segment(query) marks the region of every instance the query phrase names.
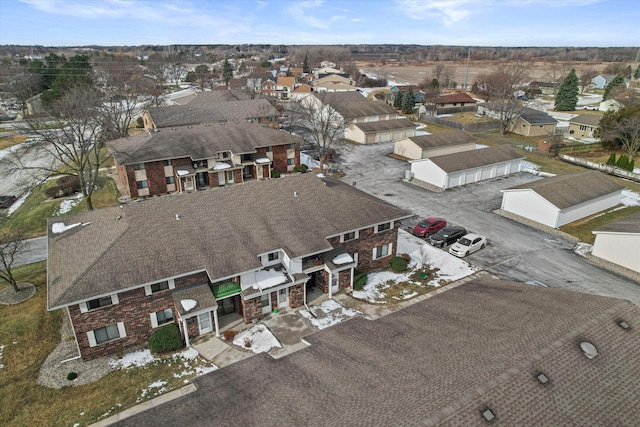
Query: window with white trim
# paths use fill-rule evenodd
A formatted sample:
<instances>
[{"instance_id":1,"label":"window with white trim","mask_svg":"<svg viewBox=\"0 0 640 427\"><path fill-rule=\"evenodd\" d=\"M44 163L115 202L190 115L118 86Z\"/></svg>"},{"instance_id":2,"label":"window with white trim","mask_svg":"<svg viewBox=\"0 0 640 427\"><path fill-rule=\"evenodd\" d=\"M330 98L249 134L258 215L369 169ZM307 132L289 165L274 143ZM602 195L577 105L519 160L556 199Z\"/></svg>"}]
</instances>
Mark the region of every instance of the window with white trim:
<instances>
[{"instance_id":1,"label":"window with white trim","mask_svg":"<svg viewBox=\"0 0 640 427\"><path fill-rule=\"evenodd\" d=\"M145 164L143 163L138 163L133 165L134 170L145 170Z\"/></svg>"},{"instance_id":2,"label":"window with white trim","mask_svg":"<svg viewBox=\"0 0 640 427\"><path fill-rule=\"evenodd\" d=\"M141 189L148 188L148 183L145 179L145 181L136 181L136 185L137 189Z\"/></svg>"},{"instance_id":3,"label":"window with white trim","mask_svg":"<svg viewBox=\"0 0 640 427\"><path fill-rule=\"evenodd\" d=\"M392 229L391 228L391 222L386 223L380 224L376 226L376 233Z\"/></svg>"},{"instance_id":4,"label":"window with white trim","mask_svg":"<svg viewBox=\"0 0 640 427\"><path fill-rule=\"evenodd\" d=\"M126 337L126 332L125 327L123 322L118 322L118 323L110 325L87 332L87 336L89 343L90 347L94 347L117 339Z\"/></svg>"},{"instance_id":5,"label":"window with white trim","mask_svg":"<svg viewBox=\"0 0 640 427\"><path fill-rule=\"evenodd\" d=\"M111 296L106 296L108 297L104 297L92 300L86 302L87 310L92 310L112 305L113 301Z\"/></svg>"},{"instance_id":6,"label":"window with white trim","mask_svg":"<svg viewBox=\"0 0 640 427\"><path fill-rule=\"evenodd\" d=\"M170 289L169 288L169 284L168 280L163 282L157 283L150 285L151 293L155 293Z\"/></svg>"},{"instance_id":7,"label":"window with white trim","mask_svg":"<svg viewBox=\"0 0 640 427\"><path fill-rule=\"evenodd\" d=\"M392 243L388 243L381 246L377 247L373 249L373 260L377 259L391 255L392 251Z\"/></svg>"},{"instance_id":8,"label":"window with white trim","mask_svg":"<svg viewBox=\"0 0 640 427\"><path fill-rule=\"evenodd\" d=\"M268 254L268 261L275 261L279 259L279 252L273 252Z\"/></svg>"},{"instance_id":9,"label":"window with white trim","mask_svg":"<svg viewBox=\"0 0 640 427\"><path fill-rule=\"evenodd\" d=\"M168 160L164 160L163 163L164 166L171 166L171 161L170 159Z\"/></svg>"},{"instance_id":10,"label":"window with white trim","mask_svg":"<svg viewBox=\"0 0 640 427\"><path fill-rule=\"evenodd\" d=\"M288 158L287 161L287 165L295 165L295 159L293 158Z\"/></svg>"},{"instance_id":11,"label":"window with white trim","mask_svg":"<svg viewBox=\"0 0 640 427\"><path fill-rule=\"evenodd\" d=\"M356 230L342 235L341 242L344 242L356 239L359 237L359 234L357 230Z\"/></svg>"},{"instance_id":12,"label":"window with white trim","mask_svg":"<svg viewBox=\"0 0 640 427\"><path fill-rule=\"evenodd\" d=\"M166 183L167 184L175 184L175 180L174 176L167 176L169 177L165 177Z\"/></svg>"},{"instance_id":13,"label":"window with white trim","mask_svg":"<svg viewBox=\"0 0 640 427\"><path fill-rule=\"evenodd\" d=\"M166 309L162 310L150 314L151 323L153 328L157 328L157 327L167 323L173 322L174 318L173 313L171 307Z\"/></svg>"}]
</instances>

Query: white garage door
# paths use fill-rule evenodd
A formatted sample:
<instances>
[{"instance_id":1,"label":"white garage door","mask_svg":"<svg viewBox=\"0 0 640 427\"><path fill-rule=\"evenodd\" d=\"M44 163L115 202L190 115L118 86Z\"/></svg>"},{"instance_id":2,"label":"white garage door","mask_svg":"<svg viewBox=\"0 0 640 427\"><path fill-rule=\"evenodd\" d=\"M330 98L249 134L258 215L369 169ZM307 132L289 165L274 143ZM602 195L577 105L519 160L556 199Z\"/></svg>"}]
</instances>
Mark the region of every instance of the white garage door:
<instances>
[{"instance_id":1,"label":"white garage door","mask_svg":"<svg viewBox=\"0 0 640 427\"><path fill-rule=\"evenodd\" d=\"M493 166L489 166L482 168L481 177L482 180L486 180L492 178L492 176Z\"/></svg>"},{"instance_id":2,"label":"white garage door","mask_svg":"<svg viewBox=\"0 0 640 427\"><path fill-rule=\"evenodd\" d=\"M506 175L509 173L509 167L508 169L509 163L505 163L497 166L497 176L501 176Z\"/></svg>"}]
</instances>

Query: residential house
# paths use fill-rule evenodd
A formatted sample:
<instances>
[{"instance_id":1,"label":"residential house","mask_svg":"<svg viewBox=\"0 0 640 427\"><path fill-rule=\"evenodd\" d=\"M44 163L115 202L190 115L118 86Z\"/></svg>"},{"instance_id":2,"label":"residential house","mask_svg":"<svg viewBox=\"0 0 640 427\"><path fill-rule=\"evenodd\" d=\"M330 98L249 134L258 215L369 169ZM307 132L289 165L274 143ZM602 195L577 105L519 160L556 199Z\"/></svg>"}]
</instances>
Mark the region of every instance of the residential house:
<instances>
[{"instance_id":1,"label":"residential house","mask_svg":"<svg viewBox=\"0 0 640 427\"><path fill-rule=\"evenodd\" d=\"M592 232L595 236L595 241L593 245L592 255L603 259L639 273L640 273L640 238L640 213L636 213L620 220L602 226Z\"/></svg>"},{"instance_id":2,"label":"residential house","mask_svg":"<svg viewBox=\"0 0 640 427\"><path fill-rule=\"evenodd\" d=\"M318 79L314 79L312 83L313 85L314 91L321 92L329 92L352 91L356 91L357 89L354 82L348 77L344 77L340 75L335 74L331 74L324 77Z\"/></svg>"},{"instance_id":3,"label":"residential house","mask_svg":"<svg viewBox=\"0 0 640 427\"><path fill-rule=\"evenodd\" d=\"M293 91L290 95L290 99L295 101L299 101L303 98L307 96L312 92L312 88L310 85L306 84L301 84L297 86L296 86Z\"/></svg>"},{"instance_id":4,"label":"residential house","mask_svg":"<svg viewBox=\"0 0 640 427\"><path fill-rule=\"evenodd\" d=\"M454 153L423 159L410 161L410 172L412 181L417 179L419 183L424 183L444 189L456 187L522 171L522 162L525 156L517 152L508 145L503 145Z\"/></svg>"},{"instance_id":5,"label":"residential house","mask_svg":"<svg viewBox=\"0 0 640 427\"><path fill-rule=\"evenodd\" d=\"M616 76L617 75L613 75L609 74L610 75L598 75L592 78L592 82L596 90L597 89L604 89Z\"/></svg>"},{"instance_id":6,"label":"residential house","mask_svg":"<svg viewBox=\"0 0 640 427\"><path fill-rule=\"evenodd\" d=\"M502 209L509 212L553 228L557 228L561 226L615 206L619 203L623 187L613 179L598 171L589 171L577 173L560 175L531 182L503 190Z\"/></svg>"},{"instance_id":7,"label":"residential house","mask_svg":"<svg viewBox=\"0 0 640 427\"><path fill-rule=\"evenodd\" d=\"M417 86L409 85L398 85L396 86L392 86L389 91L389 102L393 104L397 96L402 96L407 90L412 89L414 96L414 101L416 104L420 104L424 103L425 99L425 93L417 88Z\"/></svg>"},{"instance_id":8,"label":"residential house","mask_svg":"<svg viewBox=\"0 0 640 427\"><path fill-rule=\"evenodd\" d=\"M488 102L478 104L477 110L479 114L499 119L510 117L512 118L507 131L524 136L545 136L555 133L558 121L545 112L526 107L519 104L513 104L502 102Z\"/></svg>"},{"instance_id":9,"label":"residential house","mask_svg":"<svg viewBox=\"0 0 640 427\"><path fill-rule=\"evenodd\" d=\"M595 138L595 132L599 127L599 122L602 116L598 116L587 114L581 114L569 120L568 135L577 138Z\"/></svg>"},{"instance_id":10,"label":"residential house","mask_svg":"<svg viewBox=\"0 0 640 427\"><path fill-rule=\"evenodd\" d=\"M285 132L253 123L240 122L236 123L216 123L168 128L160 128L155 131L119 139L107 143L116 163L116 169L129 197L143 197L175 192L196 191L200 188L223 186L270 178L273 170L282 173L292 172L295 166L300 164L300 144L304 140Z\"/></svg>"},{"instance_id":11,"label":"residential house","mask_svg":"<svg viewBox=\"0 0 640 427\"><path fill-rule=\"evenodd\" d=\"M270 97L276 97L277 93L277 86L275 82L271 79L265 79L262 83L262 91L263 95Z\"/></svg>"},{"instance_id":12,"label":"residential house","mask_svg":"<svg viewBox=\"0 0 640 427\"><path fill-rule=\"evenodd\" d=\"M312 74L313 74L314 79L318 79L331 75L341 76L344 77L348 77L348 74L345 73L341 70L334 67L324 67L324 66L317 69L314 69Z\"/></svg>"},{"instance_id":13,"label":"residential house","mask_svg":"<svg viewBox=\"0 0 640 427\"><path fill-rule=\"evenodd\" d=\"M279 99L286 99L284 100L290 99L290 96L293 91L295 87L295 82L296 78L292 76L291 77L283 76L278 76L276 84L276 97Z\"/></svg>"},{"instance_id":14,"label":"residential house","mask_svg":"<svg viewBox=\"0 0 640 427\"><path fill-rule=\"evenodd\" d=\"M550 82L534 81L528 84L529 88L528 93L538 94L545 95L554 95L555 93L556 84Z\"/></svg>"},{"instance_id":15,"label":"residential house","mask_svg":"<svg viewBox=\"0 0 640 427\"><path fill-rule=\"evenodd\" d=\"M444 94L437 97L433 102L436 106L437 109L457 107L476 106L477 101L466 93L464 92L455 92L448 94Z\"/></svg>"},{"instance_id":16,"label":"residential house","mask_svg":"<svg viewBox=\"0 0 640 427\"><path fill-rule=\"evenodd\" d=\"M614 112L618 110L622 107L622 104L618 101L614 99L610 99L600 102L598 109L598 110L603 112L612 111Z\"/></svg>"},{"instance_id":17,"label":"residential house","mask_svg":"<svg viewBox=\"0 0 640 427\"><path fill-rule=\"evenodd\" d=\"M247 185L152 199L142 202L51 218L48 224L48 310L66 309L82 359L87 360L145 346L149 337L158 326L176 322L188 347L193 337L210 332L218 335L221 325L240 319L250 324L277 309L297 308L306 303L308 293L325 292L331 296L339 290L352 287L355 267L365 271L384 266L395 253L399 221L413 214L362 192L347 184L307 173L281 179L254 182Z\"/></svg>"},{"instance_id":18,"label":"residential house","mask_svg":"<svg viewBox=\"0 0 640 427\"><path fill-rule=\"evenodd\" d=\"M415 160L466 151L473 150L476 148L476 138L466 132L459 130L438 133L411 137L395 141L394 147L394 154L410 159Z\"/></svg>"},{"instance_id":19,"label":"residential house","mask_svg":"<svg viewBox=\"0 0 640 427\"><path fill-rule=\"evenodd\" d=\"M357 92L337 92L321 94L315 92L302 100L303 104L314 106L318 108L323 105L328 105L342 116L347 125L345 129L345 138L352 141L362 144L390 141L415 136L415 124L408 119L400 118L396 110L385 102L369 100Z\"/></svg>"},{"instance_id":20,"label":"residential house","mask_svg":"<svg viewBox=\"0 0 640 427\"><path fill-rule=\"evenodd\" d=\"M189 104L183 105L152 107L143 112L144 130L151 131L160 128L225 122L246 121L276 128L278 124L279 112L265 99L251 99L221 102L209 102L205 99L201 104L198 100L201 98L213 97L216 95L208 95L213 92L203 92L192 100ZM227 90L219 92L226 94Z\"/></svg>"}]
</instances>

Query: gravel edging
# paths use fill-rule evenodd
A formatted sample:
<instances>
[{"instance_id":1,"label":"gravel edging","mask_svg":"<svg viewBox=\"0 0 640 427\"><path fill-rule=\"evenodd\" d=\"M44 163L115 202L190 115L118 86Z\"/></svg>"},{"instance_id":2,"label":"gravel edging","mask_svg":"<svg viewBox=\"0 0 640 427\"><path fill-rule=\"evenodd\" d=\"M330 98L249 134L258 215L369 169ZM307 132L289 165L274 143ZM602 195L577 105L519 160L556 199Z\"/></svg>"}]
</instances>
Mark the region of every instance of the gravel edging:
<instances>
[{"instance_id":1,"label":"gravel edging","mask_svg":"<svg viewBox=\"0 0 640 427\"><path fill-rule=\"evenodd\" d=\"M549 233L574 243L578 243L580 241L577 237L548 226L539 223L515 214L506 211L501 209L493 210L493 213L501 216L515 221L536 229Z\"/></svg>"},{"instance_id":2,"label":"gravel edging","mask_svg":"<svg viewBox=\"0 0 640 427\"><path fill-rule=\"evenodd\" d=\"M15 292L11 285L6 287L0 291L0 304L9 305L13 305L21 303L31 298L35 295L37 291L37 287L30 283L18 283L19 292Z\"/></svg>"},{"instance_id":3,"label":"gravel edging","mask_svg":"<svg viewBox=\"0 0 640 427\"><path fill-rule=\"evenodd\" d=\"M583 255L583 257L589 262L607 270L611 272L625 277L639 284L640 284L640 273L634 271L626 268L614 263L603 259L598 257L591 254Z\"/></svg>"}]
</instances>

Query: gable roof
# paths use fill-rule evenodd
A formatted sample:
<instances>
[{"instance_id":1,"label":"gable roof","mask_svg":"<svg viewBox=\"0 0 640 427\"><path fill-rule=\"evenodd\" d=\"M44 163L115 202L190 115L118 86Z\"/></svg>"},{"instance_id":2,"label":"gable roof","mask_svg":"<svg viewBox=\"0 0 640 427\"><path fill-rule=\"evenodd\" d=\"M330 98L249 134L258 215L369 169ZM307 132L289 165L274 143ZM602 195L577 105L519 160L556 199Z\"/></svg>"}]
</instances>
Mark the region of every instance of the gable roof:
<instances>
[{"instance_id":1,"label":"gable roof","mask_svg":"<svg viewBox=\"0 0 640 427\"><path fill-rule=\"evenodd\" d=\"M347 92L313 93L313 95L325 104L328 104L346 119L378 115L397 114L397 111L391 106L384 102L370 100L366 98L357 91L347 91Z\"/></svg>"},{"instance_id":2,"label":"gable roof","mask_svg":"<svg viewBox=\"0 0 640 427\"><path fill-rule=\"evenodd\" d=\"M243 100L249 100L250 98L249 94L244 91L238 90L230 90L220 90L201 92L197 92L192 100L187 104L191 107L206 106L213 103L228 102Z\"/></svg>"},{"instance_id":3,"label":"gable roof","mask_svg":"<svg viewBox=\"0 0 640 427\"><path fill-rule=\"evenodd\" d=\"M532 190L547 200L559 209L565 209L618 191L622 191L623 187L610 177L598 171L588 171L576 173L560 175L535 181L528 183L512 187L502 191L527 189Z\"/></svg>"},{"instance_id":4,"label":"gable roof","mask_svg":"<svg viewBox=\"0 0 640 427\"><path fill-rule=\"evenodd\" d=\"M592 115L588 114L581 114L568 121L571 123L580 125L584 125L592 127L599 127L599 123L601 118L601 116Z\"/></svg>"},{"instance_id":5,"label":"gable roof","mask_svg":"<svg viewBox=\"0 0 640 427\"><path fill-rule=\"evenodd\" d=\"M277 85L290 87L294 85L295 83L295 77L291 76L292 77L282 76L278 76L277 79Z\"/></svg>"},{"instance_id":6,"label":"gable roof","mask_svg":"<svg viewBox=\"0 0 640 427\"><path fill-rule=\"evenodd\" d=\"M534 110L534 112L526 111L519 114L519 117L523 120L532 125L554 124L558 124L558 121L546 113Z\"/></svg>"},{"instance_id":7,"label":"gable roof","mask_svg":"<svg viewBox=\"0 0 640 427\"><path fill-rule=\"evenodd\" d=\"M463 92L457 92L455 93L441 95L434 100L435 104L459 103L476 103L477 101L467 94Z\"/></svg>"},{"instance_id":8,"label":"gable roof","mask_svg":"<svg viewBox=\"0 0 640 427\"><path fill-rule=\"evenodd\" d=\"M387 131L405 129L415 129L416 125L411 120L404 118L400 119L382 120L372 122L360 123L353 124L354 126L360 129L365 133L373 133L383 131Z\"/></svg>"},{"instance_id":9,"label":"gable roof","mask_svg":"<svg viewBox=\"0 0 640 427\"><path fill-rule=\"evenodd\" d=\"M409 137L409 139L422 149L426 149L464 144L475 143L476 138L467 132L460 130L454 130L427 135Z\"/></svg>"},{"instance_id":10,"label":"gable roof","mask_svg":"<svg viewBox=\"0 0 640 427\"><path fill-rule=\"evenodd\" d=\"M594 235L601 232L624 233L640 234L640 212L629 216L620 220L607 224L606 224L595 230L593 230Z\"/></svg>"},{"instance_id":11,"label":"gable roof","mask_svg":"<svg viewBox=\"0 0 640 427\"><path fill-rule=\"evenodd\" d=\"M432 157L428 159L444 171L448 173L456 172L483 166L505 162L518 159L524 159L525 155L517 153L510 145L500 145L491 147Z\"/></svg>"},{"instance_id":12,"label":"gable roof","mask_svg":"<svg viewBox=\"0 0 640 427\"><path fill-rule=\"evenodd\" d=\"M247 154L256 152L256 148L287 144L303 143L301 138L279 130L253 123L240 122L238 123L219 123L191 126L182 126L174 128L162 128L155 132L136 135L107 142L109 148L118 164L125 165L186 157L196 160L211 158L221 151L230 151L234 154Z\"/></svg>"},{"instance_id":13,"label":"gable roof","mask_svg":"<svg viewBox=\"0 0 640 427\"><path fill-rule=\"evenodd\" d=\"M258 255L282 248L292 258L332 249L326 237L375 224L410 217L411 213L378 199L339 181L319 178L310 173L278 179L251 182L227 188L216 188L201 192L177 194L124 205L52 218L48 222L48 305L52 308L197 271L206 271L212 282L262 267ZM58 234L52 233L52 225L57 222L86 224ZM326 208L318 212L320 204Z\"/></svg>"},{"instance_id":14,"label":"gable roof","mask_svg":"<svg viewBox=\"0 0 640 427\"><path fill-rule=\"evenodd\" d=\"M249 99L235 101L208 103L189 105L192 104L170 106L152 107L147 110L157 128L200 124L260 118L278 117L279 113L266 99ZM221 93L227 92L225 88Z\"/></svg>"},{"instance_id":15,"label":"gable roof","mask_svg":"<svg viewBox=\"0 0 640 427\"><path fill-rule=\"evenodd\" d=\"M307 84L302 84L298 86L292 91L295 93L306 93L311 92L311 86Z\"/></svg>"},{"instance_id":16,"label":"gable roof","mask_svg":"<svg viewBox=\"0 0 640 427\"><path fill-rule=\"evenodd\" d=\"M533 125L548 124L557 124L558 121L543 111L538 110L521 105L514 106L502 101L492 101L478 104L478 107L483 109L495 112L504 112L513 111L518 116L528 123Z\"/></svg>"}]
</instances>

